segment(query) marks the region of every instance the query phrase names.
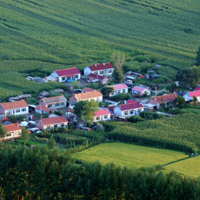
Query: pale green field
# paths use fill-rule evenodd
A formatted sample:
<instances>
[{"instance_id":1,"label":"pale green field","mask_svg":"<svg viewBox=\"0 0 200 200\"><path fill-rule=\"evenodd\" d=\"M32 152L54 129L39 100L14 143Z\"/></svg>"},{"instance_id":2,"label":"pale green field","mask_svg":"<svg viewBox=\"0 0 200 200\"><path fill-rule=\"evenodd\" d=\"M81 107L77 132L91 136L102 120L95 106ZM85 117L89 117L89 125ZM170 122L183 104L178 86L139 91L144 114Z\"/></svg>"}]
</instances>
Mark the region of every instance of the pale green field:
<instances>
[{"instance_id":1,"label":"pale green field","mask_svg":"<svg viewBox=\"0 0 200 200\"><path fill-rule=\"evenodd\" d=\"M81 152L73 154L73 157L84 161L91 162L99 161L104 165L108 163L114 163L123 167L139 168L144 166L146 167L155 165L159 164L163 165L180 159L188 157L188 156L181 152L169 150L155 148L129 144L121 143L104 143L106 144L101 144Z\"/></svg>"},{"instance_id":2,"label":"pale green field","mask_svg":"<svg viewBox=\"0 0 200 200\"><path fill-rule=\"evenodd\" d=\"M168 171L175 171L184 175L196 178L200 176L200 167L199 169L200 163L200 157L194 157L196 158L192 158L188 159L175 163L171 165L166 166L165 169Z\"/></svg>"}]
</instances>

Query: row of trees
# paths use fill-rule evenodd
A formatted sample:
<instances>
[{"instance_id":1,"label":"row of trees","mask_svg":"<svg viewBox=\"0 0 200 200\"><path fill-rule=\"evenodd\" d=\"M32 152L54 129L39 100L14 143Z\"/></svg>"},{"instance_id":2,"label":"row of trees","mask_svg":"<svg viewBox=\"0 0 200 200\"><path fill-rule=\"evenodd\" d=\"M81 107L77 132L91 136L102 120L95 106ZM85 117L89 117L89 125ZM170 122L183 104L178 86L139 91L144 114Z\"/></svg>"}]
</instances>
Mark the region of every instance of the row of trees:
<instances>
[{"instance_id":1,"label":"row of trees","mask_svg":"<svg viewBox=\"0 0 200 200\"><path fill-rule=\"evenodd\" d=\"M149 168L142 168L134 172L133 170L125 168L118 167L113 164L108 164L104 166L97 162L92 164L83 163L81 164L74 164L74 160L64 154L60 154L57 149L51 150L47 148L41 148L37 147L32 149L21 146L14 149L7 147L1 149L0 154L0 193L2 199L46 199L50 200L59 199L85 199L90 200L94 199L101 200L113 199L118 200L123 199L127 200L131 199L136 200L154 199L161 200L165 199L178 200L194 200L200 198L200 180L186 178L174 172L168 173L163 173L160 166Z\"/></svg>"}]
</instances>

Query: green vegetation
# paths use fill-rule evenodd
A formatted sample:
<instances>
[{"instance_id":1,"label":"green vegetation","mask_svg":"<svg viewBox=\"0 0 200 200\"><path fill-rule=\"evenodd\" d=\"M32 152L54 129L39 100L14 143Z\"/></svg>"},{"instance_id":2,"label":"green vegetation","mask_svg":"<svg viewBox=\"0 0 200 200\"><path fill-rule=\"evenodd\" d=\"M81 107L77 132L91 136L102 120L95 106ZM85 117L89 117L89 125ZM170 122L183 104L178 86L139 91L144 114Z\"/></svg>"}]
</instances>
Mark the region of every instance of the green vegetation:
<instances>
[{"instance_id":1,"label":"green vegetation","mask_svg":"<svg viewBox=\"0 0 200 200\"><path fill-rule=\"evenodd\" d=\"M163 168L166 169L168 171L175 171L181 174L192 177L196 178L200 176L200 171L199 167L200 163L200 157L198 156L199 157L195 157L188 159L172 164L165 167Z\"/></svg>"},{"instance_id":2,"label":"green vegetation","mask_svg":"<svg viewBox=\"0 0 200 200\"><path fill-rule=\"evenodd\" d=\"M106 137L110 139L118 140L123 142L134 143L141 145L157 147L187 152L192 152L196 153L200 148L200 138L199 125L200 115L191 113L184 114L175 116L169 118L165 117L155 120L148 120L140 122L134 124L130 123L106 122L102 122L105 128L106 132Z\"/></svg>"},{"instance_id":3,"label":"green vegetation","mask_svg":"<svg viewBox=\"0 0 200 200\"><path fill-rule=\"evenodd\" d=\"M122 167L130 167L136 169L136 168L145 167L149 167L155 165L159 165L157 164L163 165L180 159L188 157L188 156L181 152L174 151L170 150L158 149L159 148L146 147L135 145L120 143L103 143L78 153L73 154L73 157L79 159L83 161L92 162L99 161L101 164L105 165L108 163L114 163L115 165L119 165Z\"/></svg>"},{"instance_id":4,"label":"green vegetation","mask_svg":"<svg viewBox=\"0 0 200 200\"><path fill-rule=\"evenodd\" d=\"M145 199L171 199L192 200L199 199L200 194L199 187L200 183L199 179L194 179L186 178L181 175L174 172L170 173L163 173L161 165L149 168L142 168L135 171L125 168L118 167L113 164L108 164L103 166L98 162L90 164L86 163L74 163L74 159L64 153L60 153L56 148L52 149L37 147L33 148L33 149L22 146L16 146L12 148L11 146L4 146L0 152L0 168L2 173L0 178L1 198L6 199L90 199L111 199L109 200L119 199L123 200L128 199L138 200Z\"/></svg>"},{"instance_id":5,"label":"green vegetation","mask_svg":"<svg viewBox=\"0 0 200 200\"><path fill-rule=\"evenodd\" d=\"M1 46L0 53L0 98L4 98L28 92L37 93L45 89L49 90L55 88L59 84L51 83L46 84L37 83L33 83L24 79L25 75L38 75L43 77L49 74L55 69L60 69L75 66L82 70L86 65L97 63L111 61L110 56L115 52L119 51L125 54L126 61L125 68L130 70L145 69L155 63L162 64L162 74L174 78L175 71L191 66L195 61L200 32L199 19L199 15L200 1L192 1L189 6L187 0L181 0L178 2L174 0L167 2L163 0L155 1L148 0L144 2L137 0L131 1L115 0L93 1L87 0L59 1L41 0L23 1L1 0L0 25L0 30L1 34L0 39ZM144 60L151 63L144 63Z\"/></svg>"}]
</instances>

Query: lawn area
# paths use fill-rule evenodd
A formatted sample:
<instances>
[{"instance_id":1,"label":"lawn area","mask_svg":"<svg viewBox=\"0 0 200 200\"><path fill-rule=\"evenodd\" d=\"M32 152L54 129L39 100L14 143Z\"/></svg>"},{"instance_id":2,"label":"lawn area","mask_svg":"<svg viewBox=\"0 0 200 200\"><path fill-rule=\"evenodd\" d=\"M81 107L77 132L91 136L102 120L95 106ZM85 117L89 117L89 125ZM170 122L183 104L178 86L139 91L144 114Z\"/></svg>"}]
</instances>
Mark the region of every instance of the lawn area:
<instances>
[{"instance_id":1,"label":"lawn area","mask_svg":"<svg viewBox=\"0 0 200 200\"><path fill-rule=\"evenodd\" d=\"M112 163L112 162L123 167L130 167L135 169L143 166L148 167L146 166L151 166L159 164L163 165L180 159L188 157L188 156L181 152L169 150L155 148L129 144L121 143L104 143L91 148L81 152L71 155L75 158L80 159L84 161L91 162L99 161L104 165L108 163Z\"/></svg>"},{"instance_id":2,"label":"lawn area","mask_svg":"<svg viewBox=\"0 0 200 200\"><path fill-rule=\"evenodd\" d=\"M164 168L168 171L175 171L179 173L184 174L184 175L196 178L200 176L200 167L199 169L200 163L200 157L198 157L200 156L184 160L167 166Z\"/></svg>"}]
</instances>

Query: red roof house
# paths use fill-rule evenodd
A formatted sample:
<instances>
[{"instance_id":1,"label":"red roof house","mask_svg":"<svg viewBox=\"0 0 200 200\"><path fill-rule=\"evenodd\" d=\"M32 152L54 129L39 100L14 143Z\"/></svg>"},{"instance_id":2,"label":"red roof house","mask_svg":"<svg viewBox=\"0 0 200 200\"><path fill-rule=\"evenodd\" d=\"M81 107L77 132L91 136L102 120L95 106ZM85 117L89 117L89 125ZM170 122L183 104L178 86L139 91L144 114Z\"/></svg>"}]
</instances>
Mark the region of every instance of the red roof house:
<instances>
[{"instance_id":1,"label":"red roof house","mask_svg":"<svg viewBox=\"0 0 200 200\"><path fill-rule=\"evenodd\" d=\"M195 90L197 91L188 92L183 95L184 98L186 102L193 100L194 96L197 97L198 102L200 102L200 90Z\"/></svg>"},{"instance_id":2,"label":"red roof house","mask_svg":"<svg viewBox=\"0 0 200 200\"><path fill-rule=\"evenodd\" d=\"M118 116L129 117L135 115L137 115L144 110L144 106L138 102L133 102L135 103L131 103L119 105L114 108L114 114Z\"/></svg>"},{"instance_id":3,"label":"red roof house","mask_svg":"<svg viewBox=\"0 0 200 200\"><path fill-rule=\"evenodd\" d=\"M88 75L88 79L91 81L95 81L94 80L101 82L102 84L106 84L107 83L109 79L103 76L96 74L92 73Z\"/></svg>"},{"instance_id":4,"label":"red roof house","mask_svg":"<svg viewBox=\"0 0 200 200\"><path fill-rule=\"evenodd\" d=\"M2 139L6 140L15 139L15 138L19 138L21 133L21 128L18 123L13 123L15 124L10 124L2 126L4 127L6 131L6 136Z\"/></svg>"},{"instance_id":5,"label":"red roof house","mask_svg":"<svg viewBox=\"0 0 200 200\"><path fill-rule=\"evenodd\" d=\"M68 82L75 81L80 79L81 74L77 67L75 67L71 68L58 70L54 70L52 74L50 75L56 77L56 80L59 82Z\"/></svg>"},{"instance_id":6,"label":"red roof house","mask_svg":"<svg viewBox=\"0 0 200 200\"><path fill-rule=\"evenodd\" d=\"M89 74L93 73L101 75L107 77L111 76L113 72L114 68L110 62L106 63L99 64L91 65L90 65L84 68L84 75L88 76Z\"/></svg>"},{"instance_id":7,"label":"red roof house","mask_svg":"<svg viewBox=\"0 0 200 200\"><path fill-rule=\"evenodd\" d=\"M128 86L124 83L120 83L122 84L110 85L106 87L113 87L114 88L114 92L111 94L110 95L110 96L114 96L121 93L128 93Z\"/></svg>"},{"instance_id":8,"label":"red roof house","mask_svg":"<svg viewBox=\"0 0 200 200\"><path fill-rule=\"evenodd\" d=\"M0 115L6 116L11 115L24 115L28 114L28 105L25 100L22 100L18 101L4 103L1 103L0 106Z\"/></svg>"},{"instance_id":9,"label":"red roof house","mask_svg":"<svg viewBox=\"0 0 200 200\"><path fill-rule=\"evenodd\" d=\"M93 122L101 121L110 120L110 116L111 114L108 110L104 109L100 109L100 110L94 112L94 118Z\"/></svg>"},{"instance_id":10,"label":"red roof house","mask_svg":"<svg viewBox=\"0 0 200 200\"><path fill-rule=\"evenodd\" d=\"M41 119L40 118L39 122L36 123L36 127L42 130L47 129L58 128L63 127L63 128L67 126L68 124L68 120L63 116L55 116L57 117L53 117Z\"/></svg>"}]
</instances>

